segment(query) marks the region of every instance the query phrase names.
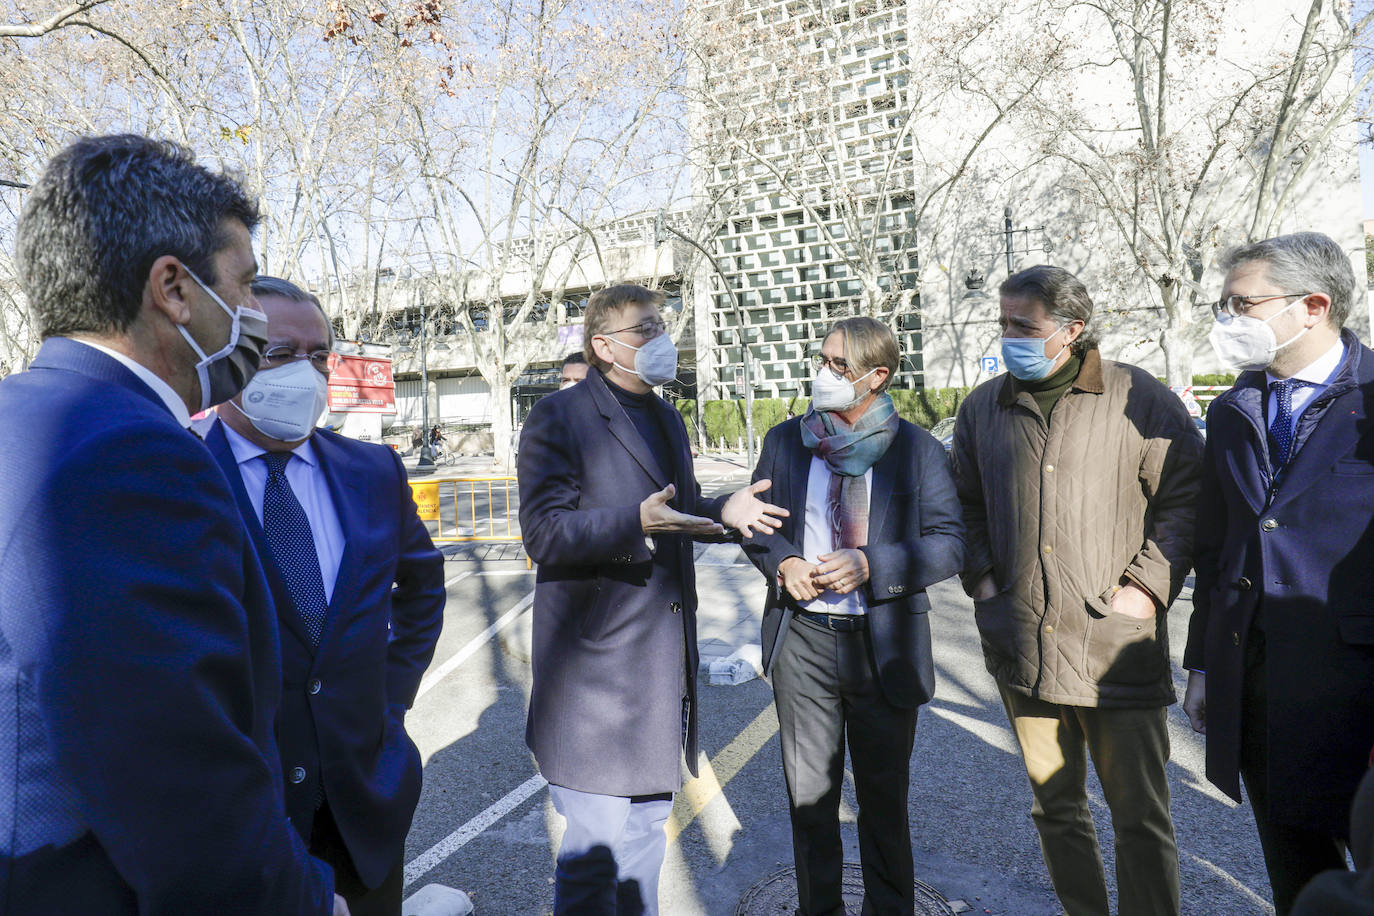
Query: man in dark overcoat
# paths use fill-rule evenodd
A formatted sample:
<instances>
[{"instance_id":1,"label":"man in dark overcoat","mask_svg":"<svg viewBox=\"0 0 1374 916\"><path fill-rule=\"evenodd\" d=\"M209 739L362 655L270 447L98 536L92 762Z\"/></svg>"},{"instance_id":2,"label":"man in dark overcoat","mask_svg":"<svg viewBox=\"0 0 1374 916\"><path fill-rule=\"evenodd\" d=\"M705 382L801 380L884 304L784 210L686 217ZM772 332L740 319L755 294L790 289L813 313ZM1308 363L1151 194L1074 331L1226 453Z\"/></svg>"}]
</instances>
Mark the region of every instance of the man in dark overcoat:
<instances>
[{"instance_id":1,"label":"man in dark overcoat","mask_svg":"<svg viewBox=\"0 0 1374 916\"><path fill-rule=\"evenodd\" d=\"M626 283L593 294L584 315L585 354L592 367L584 382L546 396L533 407L524 426L518 460L521 529L528 554L539 565L535 589L531 693L526 738L567 827L557 856L555 913L657 913L657 879L667 843L664 828L681 776L682 753L696 776L696 600L691 537L722 537L725 524L746 533L771 530L786 512L756 499L769 483L762 480L728 497L701 498L683 419L652 388L676 377L676 353L660 312L663 293Z\"/></svg>"},{"instance_id":2,"label":"man in dark overcoat","mask_svg":"<svg viewBox=\"0 0 1374 916\"><path fill-rule=\"evenodd\" d=\"M1345 867L1349 806L1374 744L1374 433L1369 413L1374 391L1374 354L1343 327L1357 290L1349 258L1336 242L1318 233L1300 233L1249 244L1226 253L1220 264L1227 272L1211 338L1220 358L1246 371L1208 410L1208 438L1201 500L1197 512L1197 579L1184 666L1191 671L1184 705L1194 729L1207 735L1207 778L1239 802L1242 779L1253 808L1278 914L1288 913L1301 887L1320 870Z\"/></svg>"}]
</instances>

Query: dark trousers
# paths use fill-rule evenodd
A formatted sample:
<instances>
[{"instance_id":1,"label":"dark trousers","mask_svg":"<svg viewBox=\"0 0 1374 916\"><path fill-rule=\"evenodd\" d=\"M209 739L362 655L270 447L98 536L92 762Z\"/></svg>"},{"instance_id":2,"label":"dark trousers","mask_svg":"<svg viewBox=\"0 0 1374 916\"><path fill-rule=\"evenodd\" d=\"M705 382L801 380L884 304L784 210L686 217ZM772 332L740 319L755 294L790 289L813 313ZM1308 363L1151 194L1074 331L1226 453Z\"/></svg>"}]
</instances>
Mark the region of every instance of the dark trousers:
<instances>
[{"instance_id":1,"label":"dark trousers","mask_svg":"<svg viewBox=\"0 0 1374 916\"><path fill-rule=\"evenodd\" d=\"M336 893L345 898L352 916L401 916L404 865L402 857L377 888L368 888L358 874L326 801L315 814L309 846L309 853L330 865L334 871Z\"/></svg>"},{"instance_id":2,"label":"dark trousers","mask_svg":"<svg viewBox=\"0 0 1374 916\"><path fill-rule=\"evenodd\" d=\"M1277 916L1288 916L1299 892L1316 875L1326 869L1346 869L1345 842L1343 838L1293 825L1278 823L1271 818L1269 801L1273 790L1283 792L1283 786L1271 787L1269 783L1269 758L1267 685L1261 634L1252 633L1259 646L1252 646L1247 661L1242 706L1241 773L1254 816L1264 856Z\"/></svg>"},{"instance_id":3,"label":"dark trousers","mask_svg":"<svg viewBox=\"0 0 1374 916\"><path fill-rule=\"evenodd\" d=\"M772 672L784 772L788 790L800 908L802 916L842 916L843 853L838 813L843 777L844 750L847 737L858 803L858 832L865 893L863 914L911 914L914 910L914 873L908 819L909 762L914 742L917 709L896 707L887 701L875 674L868 631L834 632L794 617Z\"/></svg>"}]
</instances>

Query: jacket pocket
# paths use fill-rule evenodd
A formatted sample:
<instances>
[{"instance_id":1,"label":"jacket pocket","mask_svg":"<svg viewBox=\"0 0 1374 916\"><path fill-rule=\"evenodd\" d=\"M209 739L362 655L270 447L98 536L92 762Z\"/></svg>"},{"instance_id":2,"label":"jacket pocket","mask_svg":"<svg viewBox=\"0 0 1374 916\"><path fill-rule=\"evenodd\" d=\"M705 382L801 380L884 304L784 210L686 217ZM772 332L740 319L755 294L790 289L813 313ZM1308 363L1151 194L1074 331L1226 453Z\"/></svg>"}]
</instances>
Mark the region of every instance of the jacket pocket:
<instances>
[{"instance_id":1,"label":"jacket pocket","mask_svg":"<svg viewBox=\"0 0 1374 916\"><path fill-rule=\"evenodd\" d=\"M592 641L596 641L604 630L608 609L602 593L601 581L598 579L594 587L587 596L585 609L580 616L577 632L577 638Z\"/></svg>"},{"instance_id":2,"label":"jacket pocket","mask_svg":"<svg viewBox=\"0 0 1374 916\"><path fill-rule=\"evenodd\" d=\"M1086 603L1088 629L1085 641L1085 667L1089 680L1101 684L1146 686L1161 682L1169 676L1168 660L1157 634L1159 619L1157 615L1148 619L1138 618L1112 611L1109 604L1098 598L1089 598Z\"/></svg>"},{"instance_id":3,"label":"jacket pocket","mask_svg":"<svg viewBox=\"0 0 1374 916\"><path fill-rule=\"evenodd\" d=\"M991 597L973 600L975 622L985 649L1002 660L1014 663L1023 658L1032 666L1038 666L1039 652L1036 642L1037 625L1029 613L1020 613L1012 589L1008 586Z\"/></svg>"}]
</instances>

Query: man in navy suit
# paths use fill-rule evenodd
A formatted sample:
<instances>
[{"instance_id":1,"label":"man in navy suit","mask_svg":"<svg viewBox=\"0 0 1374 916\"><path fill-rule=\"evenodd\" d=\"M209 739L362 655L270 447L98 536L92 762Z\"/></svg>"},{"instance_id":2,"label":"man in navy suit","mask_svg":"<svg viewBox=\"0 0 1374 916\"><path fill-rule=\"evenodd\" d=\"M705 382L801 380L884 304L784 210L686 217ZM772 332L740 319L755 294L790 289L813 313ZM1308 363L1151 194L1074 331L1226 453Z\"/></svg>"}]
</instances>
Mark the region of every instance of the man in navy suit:
<instances>
[{"instance_id":1,"label":"man in navy suit","mask_svg":"<svg viewBox=\"0 0 1374 916\"><path fill-rule=\"evenodd\" d=\"M1210 338L1221 360L1245 371L1209 408L1206 453L1197 521L1197 577L1184 664L1190 671L1184 707L1195 730L1206 735L1207 778L1238 802L1242 779L1254 814L1278 915L1287 914L1303 885L1321 870L1346 868L1350 805L1374 744L1374 433L1369 416L1374 399L1374 353L1343 326L1354 302L1364 302L1345 250L1324 234L1305 232L1263 240L1227 252L1220 261L1226 274Z\"/></svg>"},{"instance_id":2,"label":"man in navy suit","mask_svg":"<svg viewBox=\"0 0 1374 916\"><path fill-rule=\"evenodd\" d=\"M315 298L288 281L259 276L251 288L268 319L268 341L259 372L240 395L217 409L219 420L205 438L228 477L275 591L283 649L283 701L278 723L288 813L312 853L334 867L337 888L355 916L399 916L402 900L404 843L419 796L423 768L403 723L441 631L445 598L443 560L418 516L400 459L388 447L349 439L314 426L326 407L332 329Z\"/></svg>"},{"instance_id":3,"label":"man in navy suit","mask_svg":"<svg viewBox=\"0 0 1374 916\"><path fill-rule=\"evenodd\" d=\"M963 523L948 460L933 436L898 418L887 390L901 358L893 331L873 318L857 317L840 320L822 340L809 411L768 431L754 478L773 480L774 496L792 511L781 527L744 547L770 585L763 620L763 659L775 692L784 773L788 791L801 915L814 916L844 912L839 808L847 738L859 806L858 828L866 913L911 913L914 909L914 871L908 819L909 766L919 707L933 697L935 686L926 588L958 572L964 557Z\"/></svg>"},{"instance_id":4,"label":"man in navy suit","mask_svg":"<svg viewBox=\"0 0 1374 916\"><path fill-rule=\"evenodd\" d=\"M666 846L664 826L681 779L682 751L694 776L697 767L695 593L692 537L720 537L724 523L744 533L771 529L785 512L756 498L769 484L763 480L728 497L704 500L695 479L689 442L681 416L652 391L676 376L676 352L659 310L664 294L627 283L594 293L584 315L585 353L593 367L584 381L539 400L525 422L518 462L521 529L528 554L539 564L534 601L532 684L526 736L558 810L568 821L556 867L555 913L657 914L657 881Z\"/></svg>"},{"instance_id":5,"label":"man in navy suit","mask_svg":"<svg viewBox=\"0 0 1374 916\"><path fill-rule=\"evenodd\" d=\"M326 865L311 857L287 819L273 729L281 692L280 646L267 582L225 476L201 441L188 431L190 413L235 395L256 371L265 337L265 317L252 306L254 205L234 181L201 168L181 147L132 136L83 138L56 155L30 193L16 232L20 279L45 341L29 370L0 381L0 617L0 910L11 916L226 913L271 915L347 913Z\"/></svg>"}]
</instances>

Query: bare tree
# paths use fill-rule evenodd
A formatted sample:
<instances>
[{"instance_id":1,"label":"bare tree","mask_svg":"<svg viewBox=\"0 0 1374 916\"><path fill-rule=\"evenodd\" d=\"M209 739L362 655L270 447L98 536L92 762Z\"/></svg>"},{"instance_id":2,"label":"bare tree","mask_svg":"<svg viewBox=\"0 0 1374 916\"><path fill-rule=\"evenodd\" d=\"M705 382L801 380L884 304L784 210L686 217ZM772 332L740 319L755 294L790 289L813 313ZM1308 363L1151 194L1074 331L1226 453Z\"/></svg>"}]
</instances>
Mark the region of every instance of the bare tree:
<instances>
[{"instance_id":1,"label":"bare tree","mask_svg":"<svg viewBox=\"0 0 1374 916\"><path fill-rule=\"evenodd\" d=\"M1128 274L1143 281L1160 318L1138 309L1133 313L1144 326L1156 328L1170 384L1191 385L1193 353L1206 329L1205 302L1213 292L1203 287L1204 274L1222 245L1273 234L1316 173L1327 167L1333 143L1343 129L1353 130L1356 106L1374 71L1367 70L1348 83L1352 49L1371 23L1371 13L1350 22L1346 4L1324 0L1301 3L1302 19L1290 17L1277 38L1266 34L1263 47L1239 45L1229 24L1236 12L1218 0L1099 0L1062 6L1066 34L1112 37L1110 43L1086 41L1076 51L1072 68L1078 87L1056 82L1040 94L1021 127L1042 137L1043 151L1069 166L1069 185L1109 229L1108 238L1129 250ZM1101 89L1084 91L1082 75L1088 71ZM1107 93L1130 102L1123 106L1102 103Z\"/></svg>"}]
</instances>

